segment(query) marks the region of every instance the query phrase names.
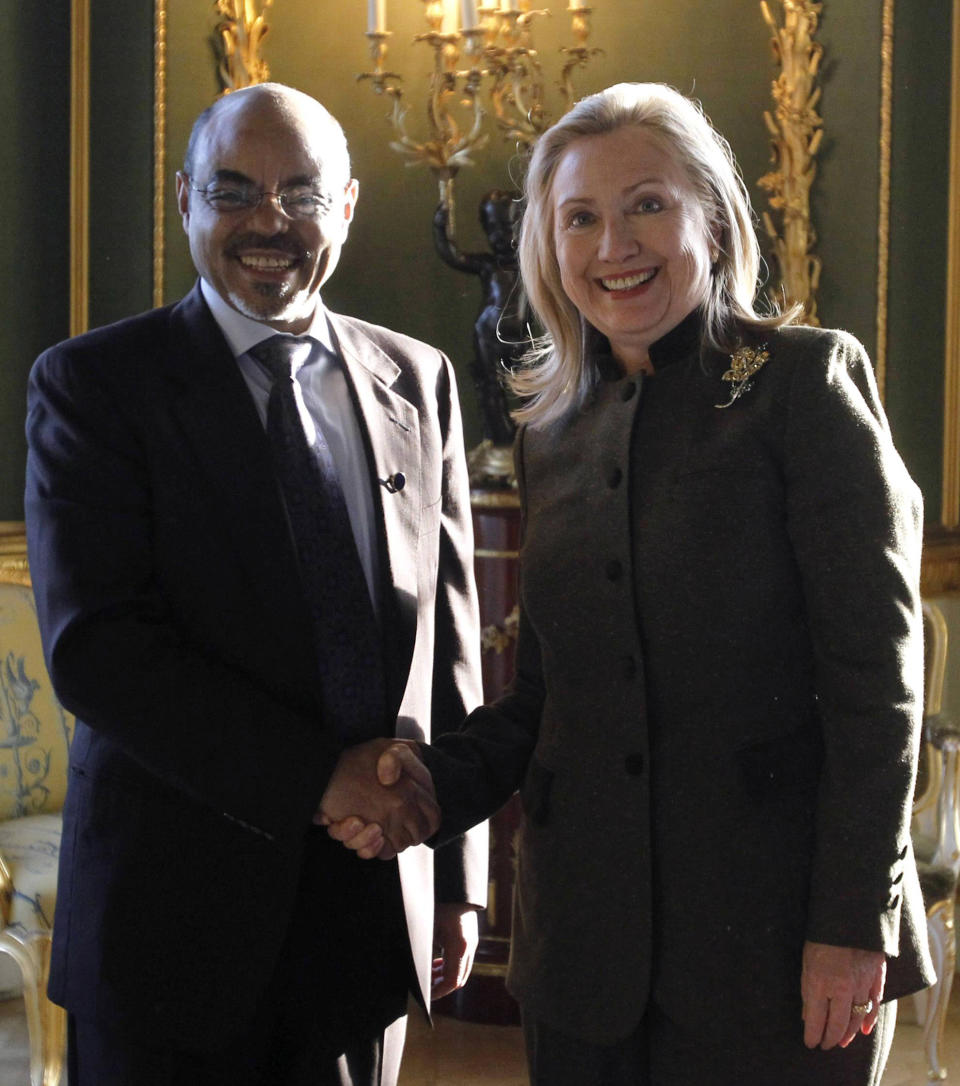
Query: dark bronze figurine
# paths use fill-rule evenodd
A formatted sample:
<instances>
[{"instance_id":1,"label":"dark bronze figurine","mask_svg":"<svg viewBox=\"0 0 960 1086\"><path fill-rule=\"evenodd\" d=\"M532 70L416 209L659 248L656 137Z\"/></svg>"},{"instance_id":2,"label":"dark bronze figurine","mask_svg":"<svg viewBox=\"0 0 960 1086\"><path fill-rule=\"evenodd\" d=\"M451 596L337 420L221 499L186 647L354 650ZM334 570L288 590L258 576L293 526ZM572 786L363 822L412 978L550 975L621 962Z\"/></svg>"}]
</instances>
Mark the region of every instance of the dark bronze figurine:
<instances>
[{"instance_id":1,"label":"dark bronze figurine","mask_svg":"<svg viewBox=\"0 0 960 1086\"><path fill-rule=\"evenodd\" d=\"M504 373L518 362L530 343L529 307L521 286L516 249L516 231L521 215L520 194L514 191L494 189L481 198L479 218L490 245L490 252L462 253L449 234L449 209L441 203L434 217L434 242L439 255L456 270L479 277L483 293L482 305L474 327L475 359L470 367L478 398L485 442L495 447L510 447L516 428L510 417L507 394L502 380Z\"/></svg>"}]
</instances>

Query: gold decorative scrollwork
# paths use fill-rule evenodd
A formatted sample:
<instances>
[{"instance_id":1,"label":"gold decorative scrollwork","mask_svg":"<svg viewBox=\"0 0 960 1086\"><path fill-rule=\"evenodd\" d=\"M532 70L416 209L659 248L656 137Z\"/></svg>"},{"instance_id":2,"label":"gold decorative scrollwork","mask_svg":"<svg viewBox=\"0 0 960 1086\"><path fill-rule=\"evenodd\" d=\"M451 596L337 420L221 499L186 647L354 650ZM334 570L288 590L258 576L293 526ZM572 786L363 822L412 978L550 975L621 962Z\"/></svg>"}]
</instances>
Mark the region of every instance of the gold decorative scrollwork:
<instances>
[{"instance_id":1,"label":"gold decorative scrollwork","mask_svg":"<svg viewBox=\"0 0 960 1086\"><path fill-rule=\"evenodd\" d=\"M218 14L225 18L216 27L221 58L218 70L225 94L244 87L264 82L269 79L269 68L260 55L261 45L269 30L263 13L272 5L272 0L216 0L215 6Z\"/></svg>"},{"instance_id":2,"label":"gold decorative scrollwork","mask_svg":"<svg viewBox=\"0 0 960 1086\"><path fill-rule=\"evenodd\" d=\"M816 239L810 216L809 194L816 172L816 158L822 138L822 121L817 112L821 91L816 83L823 47L814 41L822 4L813 0L780 0L784 10L783 25L776 21L766 0L761 0L762 14L773 35L772 46L774 57L782 70L771 88L776 109L763 115L771 135L774 169L759 180L759 184L770 193L769 205L781 218L779 231L769 212L764 212L763 221L773 247L773 256L778 268L784 300L788 305L801 302L807 323L818 324L815 297L822 263L811 251Z\"/></svg>"},{"instance_id":3,"label":"gold decorative scrollwork","mask_svg":"<svg viewBox=\"0 0 960 1086\"><path fill-rule=\"evenodd\" d=\"M591 58L604 55L602 49L587 47L587 41L591 33L590 18L593 9L571 0L568 11L571 16L572 31L576 44L571 47L562 47L562 51L567 56L558 83L569 107L576 101L576 93L571 76L575 69L586 67Z\"/></svg>"},{"instance_id":4,"label":"gold decorative scrollwork","mask_svg":"<svg viewBox=\"0 0 960 1086\"><path fill-rule=\"evenodd\" d=\"M166 122L167 19L167 0L155 0L154 56L154 99L153 226L152 297L154 307L163 305L165 208Z\"/></svg>"}]
</instances>

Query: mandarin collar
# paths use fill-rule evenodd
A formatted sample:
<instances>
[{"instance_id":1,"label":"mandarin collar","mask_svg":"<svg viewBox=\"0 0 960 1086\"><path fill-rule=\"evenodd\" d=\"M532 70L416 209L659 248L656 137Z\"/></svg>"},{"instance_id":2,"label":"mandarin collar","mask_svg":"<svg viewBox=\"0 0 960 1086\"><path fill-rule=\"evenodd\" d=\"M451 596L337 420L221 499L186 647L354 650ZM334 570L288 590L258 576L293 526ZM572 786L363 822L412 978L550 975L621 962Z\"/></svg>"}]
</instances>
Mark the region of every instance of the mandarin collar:
<instances>
[{"instance_id":1,"label":"mandarin collar","mask_svg":"<svg viewBox=\"0 0 960 1086\"><path fill-rule=\"evenodd\" d=\"M682 358L688 357L700 348L703 321L700 309L695 309L671 330L651 345L649 353L655 372ZM586 320L581 318L584 357L592 359L602 380L607 381L619 381L626 376L620 365L613 356L608 339Z\"/></svg>"},{"instance_id":2,"label":"mandarin collar","mask_svg":"<svg viewBox=\"0 0 960 1086\"><path fill-rule=\"evenodd\" d=\"M655 373L674 362L688 356L700 347L702 331L702 314L699 308L689 313L681 322L650 346L649 353Z\"/></svg>"}]
</instances>

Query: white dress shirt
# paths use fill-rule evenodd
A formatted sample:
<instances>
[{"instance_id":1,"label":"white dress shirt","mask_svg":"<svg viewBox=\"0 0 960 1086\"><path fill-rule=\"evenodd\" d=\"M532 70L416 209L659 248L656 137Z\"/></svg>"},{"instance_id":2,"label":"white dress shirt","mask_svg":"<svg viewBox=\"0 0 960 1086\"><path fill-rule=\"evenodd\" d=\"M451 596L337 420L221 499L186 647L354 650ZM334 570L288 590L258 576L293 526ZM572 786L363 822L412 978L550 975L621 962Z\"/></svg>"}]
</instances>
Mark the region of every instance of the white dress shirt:
<instances>
[{"instance_id":1,"label":"white dress shirt","mask_svg":"<svg viewBox=\"0 0 960 1086\"><path fill-rule=\"evenodd\" d=\"M338 474L358 551L374 609L378 608L377 572L379 567L375 508L365 444L356 410L324 307L319 300L310 328L303 335L314 341L311 353L296 369L295 396L306 435L311 442L318 426L326 440ZM264 427L272 379L263 366L249 354L251 348L278 333L268 325L245 316L227 304L210 284L201 278L201 292L236 359Z\"/></svg>"}]
</instances>

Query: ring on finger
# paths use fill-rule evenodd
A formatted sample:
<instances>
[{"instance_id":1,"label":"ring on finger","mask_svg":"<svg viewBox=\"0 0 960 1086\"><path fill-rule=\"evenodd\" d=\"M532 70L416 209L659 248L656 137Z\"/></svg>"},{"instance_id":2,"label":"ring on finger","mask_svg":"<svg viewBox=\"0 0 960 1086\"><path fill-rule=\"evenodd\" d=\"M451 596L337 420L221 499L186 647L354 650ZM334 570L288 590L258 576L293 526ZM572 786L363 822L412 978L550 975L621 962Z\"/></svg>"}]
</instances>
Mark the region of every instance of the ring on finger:
<instances>
[{"instance_id":1,"label":"ring on finger","mask_svg":"<svg viewBox=\"0 0 960 1086\"><path fill-rule=\"evenodd\" d=\"M860 1003L853 1003L851 1007L851 1013L855 1015L864 1016L870 1014L874 1007L874 1003L872 999L868 999L866 1002Z\"/></svg>"}]
</instances>

